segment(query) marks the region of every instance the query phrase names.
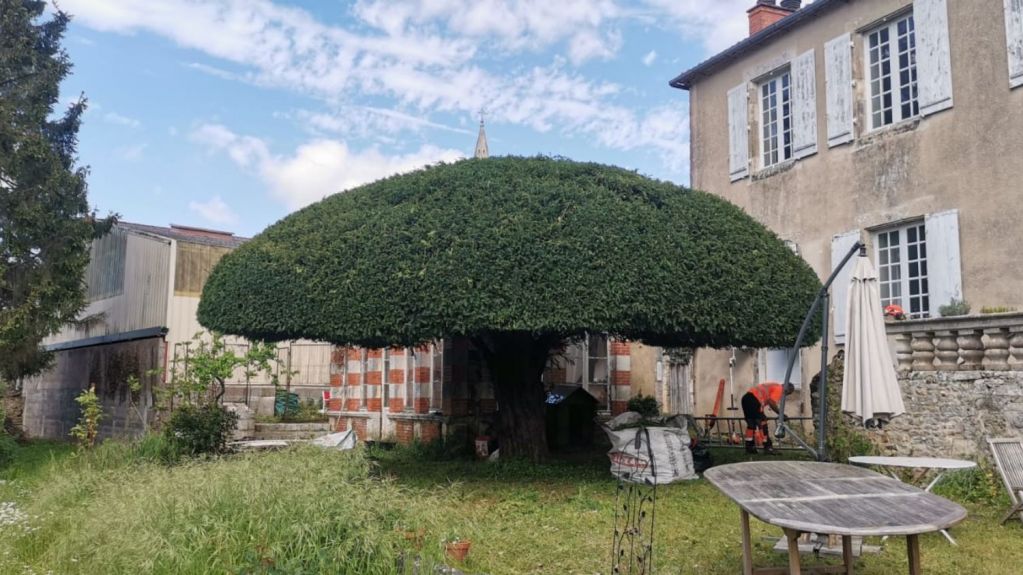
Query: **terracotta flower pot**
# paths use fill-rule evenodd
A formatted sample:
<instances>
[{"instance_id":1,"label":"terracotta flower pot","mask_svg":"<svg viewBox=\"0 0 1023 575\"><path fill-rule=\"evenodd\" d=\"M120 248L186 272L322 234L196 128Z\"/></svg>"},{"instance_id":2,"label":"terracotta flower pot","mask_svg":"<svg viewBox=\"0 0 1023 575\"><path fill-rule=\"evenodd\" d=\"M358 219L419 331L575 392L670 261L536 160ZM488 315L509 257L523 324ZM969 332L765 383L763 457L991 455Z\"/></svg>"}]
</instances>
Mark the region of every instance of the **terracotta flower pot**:
<instances>
[{"instance_id":1,"label":"terracotta flower pot","mask_svg":"<svg viewBox=\"0 0 1023 575\"><path fill-rule=\"evenodd\" d=\"M464 561L469 551L472 542L468 540L460 540L458 541L449 542L445 544L445 550L448 557L455 561L460 562Z\"/></svg>"}]
</instances>

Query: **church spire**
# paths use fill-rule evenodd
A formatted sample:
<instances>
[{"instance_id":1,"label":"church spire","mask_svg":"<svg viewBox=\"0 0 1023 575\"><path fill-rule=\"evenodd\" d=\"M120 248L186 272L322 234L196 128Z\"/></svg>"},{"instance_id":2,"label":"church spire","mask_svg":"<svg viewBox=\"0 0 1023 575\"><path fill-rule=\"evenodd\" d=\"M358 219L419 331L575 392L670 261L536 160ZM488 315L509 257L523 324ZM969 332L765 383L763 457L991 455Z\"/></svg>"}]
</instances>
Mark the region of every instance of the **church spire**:
<instances>
[{"instance_id":1,"label":"church spire","mask_svg":"<svg viewBox=\"0 0 1023 575\"><path fill-rule=\"evenodd\" d=\"M480 122L478 136L475 148L474 157L478 159L484 159L489 157L489 152L487 139L484 126L483 112L481 110L480 117Z\"/></svg>"}]
</instances>

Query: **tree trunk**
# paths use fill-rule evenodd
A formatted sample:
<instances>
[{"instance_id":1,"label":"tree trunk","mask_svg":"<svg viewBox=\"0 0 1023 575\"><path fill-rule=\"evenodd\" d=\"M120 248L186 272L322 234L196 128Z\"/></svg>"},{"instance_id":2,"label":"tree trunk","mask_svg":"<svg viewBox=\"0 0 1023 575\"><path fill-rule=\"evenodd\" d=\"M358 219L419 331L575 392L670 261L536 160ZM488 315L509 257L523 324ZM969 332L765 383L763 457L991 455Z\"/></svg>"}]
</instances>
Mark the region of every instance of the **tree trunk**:
<instances>
[{"instance_id":1,"label":"tree trunk","mask_svg":"<svg viewBox=\"0 0 1023 575\"><path fill-rule=\"evenodd\" d=\"M548 454L545 419L545 395L542 376L552 345L557 341L545 336L536 336L526 333L494 333L475 340L482 352L494 382L495 392L498 403L498 439L501 458L527 458L533 461L542 461Z\"/></svg>"}]
</instances>

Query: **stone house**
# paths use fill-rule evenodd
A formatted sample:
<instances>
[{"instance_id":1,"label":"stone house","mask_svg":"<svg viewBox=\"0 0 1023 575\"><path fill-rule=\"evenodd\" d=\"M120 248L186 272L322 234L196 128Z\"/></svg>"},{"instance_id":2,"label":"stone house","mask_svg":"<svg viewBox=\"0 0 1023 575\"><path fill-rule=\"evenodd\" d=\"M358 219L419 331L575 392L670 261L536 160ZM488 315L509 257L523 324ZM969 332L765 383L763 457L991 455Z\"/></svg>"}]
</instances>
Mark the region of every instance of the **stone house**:
<instances>
[{"instance_id":1,"label":"stone house","mask_svg":"<svg viewBox=\"0 0 1023 575\"><path fill-rule=\"evenodd\" d=\"M670 85L688 92L691 128L691 175L693 187L717 194L736 204L777 233L824 278L855 241L863 240L879 272L882 304L899 304L912 319L889 325L909 414L893 423L886 438L892 451L971 454L983 450L983 434L1019 434L1023 428L1023 315L1011 311L1023 307L1023 267L1019 266L1023 235L1019 169L1023 133L1023 4L1017 0L818 0L804 6L798 1L759 0L749 10L750 37L675 77ZM727 367L727 351L699 350L694 363L697 412L709 410L714 382ZM765 377L788 359L782 350L739 350L736 370L745 386ZM833 345L843 345L847 269L834 284L831 318ZM806 382L817 370L819 350L803 350L801 377ZM965 299L974 315L942 317L942 307Z\"/></svg>"}]
</instances>

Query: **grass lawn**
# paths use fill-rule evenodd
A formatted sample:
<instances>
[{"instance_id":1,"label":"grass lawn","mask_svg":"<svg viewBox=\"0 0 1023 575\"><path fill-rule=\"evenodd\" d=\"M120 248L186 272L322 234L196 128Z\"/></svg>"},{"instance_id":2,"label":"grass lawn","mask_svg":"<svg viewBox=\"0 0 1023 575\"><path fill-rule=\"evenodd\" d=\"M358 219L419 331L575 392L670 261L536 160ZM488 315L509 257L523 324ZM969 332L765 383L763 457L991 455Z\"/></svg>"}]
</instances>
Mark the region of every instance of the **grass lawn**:
<instances>
[{"instance_id":1,"label":"grass lawn","mask_svg":"<svg viewBox=\"0 0 1023 575\"><path fill-rule=\"evenodd\" d=\"M397 555L414 550L402 530L426 532L420 553L426 563L441 559L439 540L456 532L474 541L463 569L470 573L608 573L615 487L606 460L598 454L543 466L430 459L414 450L337 453L308 448L167 466L149 461L144 448L109 442L90 455L74 456L64 445L36 444L22 449L14 466L1 473L0 502L14 502L0 509L0 573L394 573ZM741 572L738 509L703 480L659 488L656 511L657 533L654 555L657 573L732 574ZM1002 502L972 503L962 498L976 495L977 485L953 480L944 492L967 506L971 516L952 531L960 546L952 547L938 533L922 536L923 568L927 574L1018 574L1023 561L1023 528L1018 521L999 527ZM903 540L891 539L881 554L861 559L857 573L882 574L907 573ZM755 521L756 564L784 566L785 556L772 552L764 537L781 534ZM714 453L718 461L746 457L733 451ZM990 498L990 484L982 481L985 497Z\"/></svg>"}]
</instances>

